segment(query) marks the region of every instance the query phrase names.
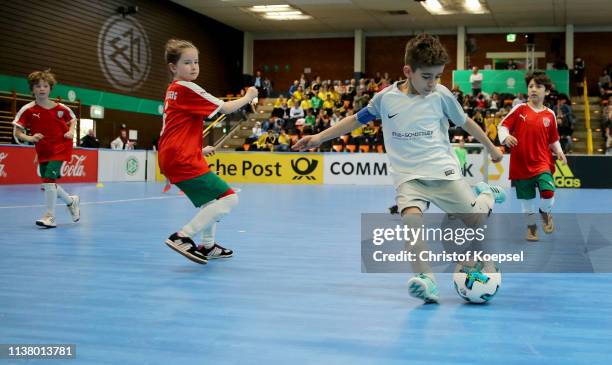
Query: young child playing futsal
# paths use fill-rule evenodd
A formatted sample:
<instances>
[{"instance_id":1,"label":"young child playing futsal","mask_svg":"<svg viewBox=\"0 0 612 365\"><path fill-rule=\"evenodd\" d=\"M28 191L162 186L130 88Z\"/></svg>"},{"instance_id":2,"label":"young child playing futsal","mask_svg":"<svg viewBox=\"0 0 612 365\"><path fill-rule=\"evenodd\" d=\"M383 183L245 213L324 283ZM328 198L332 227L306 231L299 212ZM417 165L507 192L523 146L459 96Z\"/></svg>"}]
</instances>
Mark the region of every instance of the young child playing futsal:
<instances>
[{"instance_id":1,"label":"young child playing futsal","mask_svg":"<svg viewBox=\"0 0 612 365\"><path fill-rule=\"evenodd\" d=\"M198 49L189 41L172 39L167 42L165 49L165 59L172 74L173 79L166 92L163 117L163 125L160 134L158 157L160 169L170 182L180 188L196 207L200 209L193 219L179 230L171 235L165 242L169 247L196 263L206 264L208 259L232 257L233 251L219 245L215 240L216 223L238 204L238 197L228 184L210 170L203 154L212 152L202 150L203 140L203 120L218 113L231 113L252 101L257 95L257 89L252 86L242 98L224 103L210 94L193 82L199 75ZM200 231L203 237L203 244L197 247L193 240Z\"/></svg>"},{"instance_id":2,"label":"young child playing futsal","mask_svg":"<svg viewBox=\"0 0 612 365\"><path fill-rule=\"evenodd\" d=\"M14 122L13 120L15 136L21 140L34 143L41 177L45 194L45 200L47 209L42 218L36 221L36 225L46 228L56 228L55 212L56 202L58 197L66 204L74 222L80 221L79 197L75 195L70 195L56 182L61 176L62 162L71 160L73 147L73 139L75 132L76 118L72 110L63 104L54 102L49 99L49 95L56 82L55 77L49 70L32 72L28 77L28 82L30 89L35 96L35 100L23 106L16 115ZM31 135L26 134L26 129L30 129Z\"/></svg>"},{"instance_id":3,"label":"young child playing futsal","mask_svg":"<svg viewBox=\"0 0 612 365\"><path fill-rule=\"evenodd\" d=\"M544 99L549 93L552 84L544 72L538 71L526 75L525 79L528 89L528 102L516 105L500 124L498 133L500 142L511 148L510 167L509 178L514 182L517 197L521 202L523 212L527 214L527 231L526 240L531 241L538 241L538 235L535 206L536 186L539 191L540 201L539 212L543 222L543 231L548 234L553 232L554 226L551 212L554 201L555 183L552 175L555 169L555 165L551 150L556 154L558 160L566 164L567 160L560 145L555 114L552 110L544 106Z\"/></svg>"},{"instance_id":4,"label":"young child playing futsal","mask_svg":"<svg viewBox=\"0 0 612 365\"><path fill-rule=\"evenodd\" d=\"M484 217L490 212L495 202L500 203L505 200L505 193L501 188L481 182L476 187L477 197L462 176L457 159L448 139L449 119L472 135L486 147L494 162L500 161L503 155L492 143L477 124L466 115L454 96L446 87L437 83L448 60L448 54L437 38L427 34L419 34L406 44L403 70L406 80L397 82L376 94L367 106L354 115L346 117L334 126L318 134L304 137L295 144L294 149L305 150L317 147L323 142L345 134L375 119L382 119L385 146L391 167L391 173L396 191L396 200L400 214L409 227L421 227L423 214L432 202L447 213L468 213L475 216ZM430 263L416 260L412 265L415 276L409 280L409 294L428 303L438 302L438 289ZM426 243L418 242L410 249L419 252L427 250Z\"/></svg>"}]
</instances>

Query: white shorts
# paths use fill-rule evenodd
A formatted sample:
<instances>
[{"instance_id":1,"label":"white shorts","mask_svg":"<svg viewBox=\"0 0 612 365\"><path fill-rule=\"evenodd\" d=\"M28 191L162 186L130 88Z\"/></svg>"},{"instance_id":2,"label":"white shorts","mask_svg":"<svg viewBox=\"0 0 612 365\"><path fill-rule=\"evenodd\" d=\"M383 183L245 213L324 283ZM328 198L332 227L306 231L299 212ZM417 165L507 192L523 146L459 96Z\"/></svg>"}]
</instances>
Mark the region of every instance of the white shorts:
<instances>
[{"instance_id":1,"label":"white shorts","mask_svg":"<svg viewBox=\"0 0 612 365\"><path fill-rule=\"evenodd\" d=\"M416 179L402 183L397 189L396 201L400 214L405 208L412 207L417 207L424 213L429 207L431 202L447 213L488 213L491 207L480 199L476 199L477 197L468 183L464 179L454 180L424 180Z\"/></svg>"}]
</instances>

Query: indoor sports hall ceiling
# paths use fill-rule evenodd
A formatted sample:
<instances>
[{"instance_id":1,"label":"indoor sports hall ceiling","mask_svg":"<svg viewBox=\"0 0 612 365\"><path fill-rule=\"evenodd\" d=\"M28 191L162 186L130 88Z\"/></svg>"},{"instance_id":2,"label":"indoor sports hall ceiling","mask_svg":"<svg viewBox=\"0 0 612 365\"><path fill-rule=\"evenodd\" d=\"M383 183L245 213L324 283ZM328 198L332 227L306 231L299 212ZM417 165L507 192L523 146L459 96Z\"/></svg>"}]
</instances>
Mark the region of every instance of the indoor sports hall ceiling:
<instances>
[{"instance_id":1,"label":"indoor sports hall ceiling","mask_svg":"<svg viewBox=\"0 0 612 365\"><path fill-rule=\"evenodd\" d=\"M524 27L561 27L571 23L577 26L612 26L612 0L473 0L481 3L489 12L485 14L471 14L431 15L419 2L411 0L246 0L171 0L181 5L243 31L263 34L278 33L327 33L352 32L355 28L370 32L396 32L431 29L454 29L461 24L470 27L499 28ZM246 9L253 6L286 4L313 18L304 20L270 20ZM439 3L463 6L464 0L439 0Z\"/></svg>"}]
</instances>

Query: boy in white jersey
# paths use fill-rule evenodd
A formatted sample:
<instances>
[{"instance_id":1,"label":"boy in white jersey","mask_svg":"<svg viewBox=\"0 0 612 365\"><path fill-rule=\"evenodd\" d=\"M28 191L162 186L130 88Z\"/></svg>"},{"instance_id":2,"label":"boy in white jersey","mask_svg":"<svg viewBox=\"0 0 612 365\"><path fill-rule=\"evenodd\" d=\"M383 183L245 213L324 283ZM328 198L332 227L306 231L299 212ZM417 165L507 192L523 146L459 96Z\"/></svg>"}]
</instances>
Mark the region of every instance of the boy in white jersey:
<instances>
[{"instance_id":1,"label":"boy in white jersey","mask_svg":"<svg viewBox=\"0 0 612 365\"><path fill-rule=\"evenodd\" d=\"M501 188L481 182L476 187L477 197L463 178L454 152L448 139L449 119L472 135L486 147L494 162L500 162L503 155L491 142L479 126L465 114L453 94L446 87L436 84L448 60L448 54L437 38L427 34L421 34L409 41L406 47L403 71L407 80L395 83L375 95L368 105L356 114L345 118L332 127L316 135L305 136L294 145L294 150L305 150L317 147L323 142L344 135L374 119L382 119L385 146L391 167L391 174L397 194L396 199L400 213L408 226L421 227L423 214L432 202L447 213L484 213L476 215L482 217L489 213L494 203L502 203L505 199L505 193ZM438 290L431 266L426 262L412 262L413 271L418 274L408 282L410 294L429 303L438 302ZM418 252L427 250L426 243L418 242L409 249Z\"/></svg>"}]
</instances>

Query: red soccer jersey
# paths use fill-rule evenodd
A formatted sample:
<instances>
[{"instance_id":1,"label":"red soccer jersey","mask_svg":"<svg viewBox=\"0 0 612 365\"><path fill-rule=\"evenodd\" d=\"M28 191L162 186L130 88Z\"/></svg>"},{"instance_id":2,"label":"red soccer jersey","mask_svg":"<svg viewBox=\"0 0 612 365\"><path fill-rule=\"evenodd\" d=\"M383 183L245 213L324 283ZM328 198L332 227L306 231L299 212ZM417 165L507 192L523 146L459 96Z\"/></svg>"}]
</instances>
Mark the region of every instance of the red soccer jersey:
<instances>
[{"instance_id":1,"label":"red soccer jersey","mask_svg":"<svg viewBox=\"0 0 612 365\"><path fill-rule=\"evenodd\" d=\"M554 174L555 166L553 156L549 146L559 140L556 119L554 112L550 109L546 108L540 111L536 111L526 103L516 105L502 121L500 125L508 128L510 134L518 139L518 145L511 150L509 179L513 180L528 179L547 171Z\"/></svg>"},{"instance_id":2,"label":"red soccer jersey","mask_svg":"<svg viewBox=\"0 0 612 365\"><path fill-rule=\"evenodd\" d=\"M203 120L216 114L223 105L222 101L209 94L193 82L181 81L173 81L167 89L164 106L163 125L160 135L158 157L160 170L172 183L176 183L197 177L209 171L208 165L202 154L203 140Z\"/></svg>"},{"instance_id":3,"label":"red soccer jersey","mask_svg":"<svg viewBox=\"0 0 612 365\"><path fill-rule=\"evenodd\" d=\"M73 141L64 137L64 134L69 131L69 122L77 118L71 109L60 103L50 109L46 109L32 101L21 108L14 119L13 124L23 129L29 128L31 136L39 132L45 137L35 144L39 163L50 161L67 161L71 159L73 147Z\"/></svg>"}]
</instances>

